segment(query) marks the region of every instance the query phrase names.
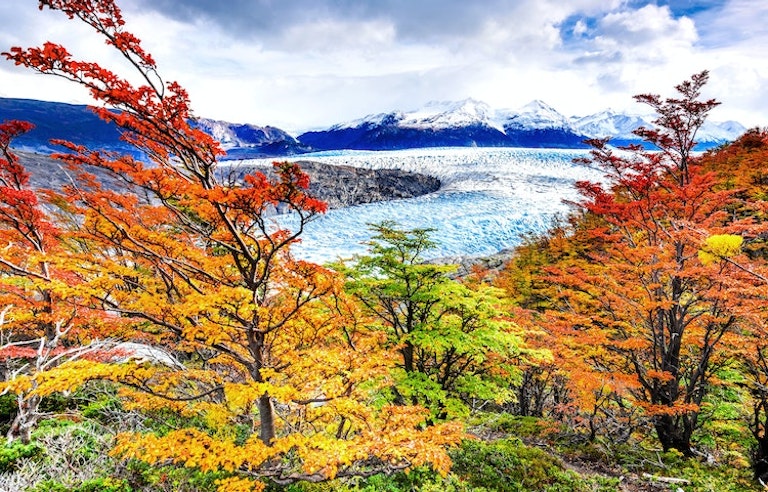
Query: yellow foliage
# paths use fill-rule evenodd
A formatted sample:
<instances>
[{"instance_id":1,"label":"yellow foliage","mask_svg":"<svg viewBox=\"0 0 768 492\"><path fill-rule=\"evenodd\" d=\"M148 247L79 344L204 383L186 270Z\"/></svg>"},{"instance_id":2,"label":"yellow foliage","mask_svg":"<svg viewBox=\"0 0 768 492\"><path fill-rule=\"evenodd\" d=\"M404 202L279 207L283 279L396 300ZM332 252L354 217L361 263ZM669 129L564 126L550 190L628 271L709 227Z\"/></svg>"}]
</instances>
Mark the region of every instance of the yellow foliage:
<instances>
[{"instance_id":1,"label":"yellow foliage","mask_svg":"<svg viewBox=\"0 0 768 492\"><path fill-rule=\"evenodd\" d=\"M221 479L216 481L217 488L217 492L260 492L264 490L265 486L262 482L257 482L246 478L238 477L229 477L231 478Z\"/></svg>"},{"instance_id":2,"label":"yellow foliage","mask_svg":"<svg viewBox=\"0 0 768 492\"><path fill-rule=\"evenodd\" d=\"M138 459L150 463L157 463L170 459L175 463L191 468L197 468L204 472L208 472L222 470L232 472L239 469L246 460L253 461L254 457L245 455L242 448L235 445L231 440L215 439L200 431L193 429L183 429L177 431L173 431L161 437L151 434L122 433L116 436L116 445L111 452L112 455Z\"/></svg>"},{"instance_id":3,"label":"yellow foliage","mask_svg":"<svg viewBox=\"0 0 768 492\"><path fill-rule=\"evenodd\" d=\"M709 236L705 241L704 246L699 250L698 255L699 259L703 265L709 265L716 262L721 259L728 258L738 255L741 251L743 240L742 236L727 234Z\"/></svg>"}]
</instances>

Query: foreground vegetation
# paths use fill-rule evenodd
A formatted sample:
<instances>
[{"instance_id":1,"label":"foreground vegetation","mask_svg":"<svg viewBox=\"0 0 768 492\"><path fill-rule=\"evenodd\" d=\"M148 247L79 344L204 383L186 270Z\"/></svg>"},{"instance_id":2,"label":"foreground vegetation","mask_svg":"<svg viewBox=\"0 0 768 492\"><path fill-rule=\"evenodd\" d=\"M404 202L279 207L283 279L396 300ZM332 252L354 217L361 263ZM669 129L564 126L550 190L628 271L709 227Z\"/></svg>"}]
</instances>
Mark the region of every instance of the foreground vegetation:
<instances>
[{"instance_id":1,"label":"foreground vegetation","mask_svg":"<svg viewBox=\"0 0 768 492\"><path fill-rule=\"evenodd\" d=\"M471 436L449 452L454 465L450 474L443 476L427 467L364 478L331 480L320 483L300 482L289 485L270 485L266 490L311 491L393 491L409 490L432 491L583 491L693 490L746 491L759 489L753 478L747 456L750 444L746 438L736 443L728 440L712 439L696 444L709 459L688 459L676 451L664 452L650 440L617 444L603 437L587 443L584 435L550 420L506 414L479 412L467 422ZM167 462L150 466L138 460L123 460L110 455L115 430L139 425L144 431L167 432L170 425L183 425L179 422L153 420L120 408L119 400L101 389L93 388L91 393L84 391L69 401L61 400L47 410L63 412L41 423L27 446L18 442L0 448L0 490L67 491L220 491L221 481L229 475L225 472L205 472Z\"/></svg>"},{"instance_id":2,"label":"foreground vegetation","mask_svg":"<svg viewBox=\"0 0 768 492\"><path fill-rule=\"evenodd\" d=\"M447 490L754 490L768 475L768 349L766 343L765 163L768 153L767 132L752 130L734 143L702 156L692 154L696 133L717 101L699 98L709 74L702 72L676 87L676 97L636 96L658 113L655 128L636 131L654 148L615 149L598 139L584 164L604 169L606 181L577 183L583 200L544 236L529 238L501 271L477 271L457 280L454 267L424 263L423 255L432 245L429 230L403 230L394 222L375 224L367 255L324 267L299 260L289 253L307 223L326 206L308 193L308 178L295 164L275 163L275 180L256 173L236 182L221 179L215 171L222 150L209 136L191 126L188 96L179 84L163 82L152 58L124 28L119 8L110 0L47 0L39 3L88 24L136 70L125 78L96 64L76 60L60 45L12 49L3 55L17 64L85 86L102 105L94 111L126 131L123 137L143 151L150 164L60 142L70 152L56 157L72 169L73 183L61 190L33 190L11 147L13 139L31 128L22 121L0 123L0 418L6 438L0 450L0 489L44 491ZM277 210L290 210L299 226L281 231L269 218ZM124 185L120 192L105 188L89 171L96 169Z\"/></svg>"}]
</instances>

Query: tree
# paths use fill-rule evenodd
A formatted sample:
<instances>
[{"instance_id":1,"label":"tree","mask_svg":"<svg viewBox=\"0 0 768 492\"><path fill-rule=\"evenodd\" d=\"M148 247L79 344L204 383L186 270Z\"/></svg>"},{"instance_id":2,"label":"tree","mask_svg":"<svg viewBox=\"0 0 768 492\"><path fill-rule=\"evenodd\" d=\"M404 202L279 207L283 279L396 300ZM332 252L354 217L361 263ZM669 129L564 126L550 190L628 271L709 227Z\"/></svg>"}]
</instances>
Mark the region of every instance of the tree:
<instances>
[{"instance_id":1,"label":"tree","mask_svg":"<svg viewBox=\"0 0 768 492\"><path fill-rule=\"evenodd\" d=\"M713 235L706 238L699 253L700 259L714 268L720 268L725 265L752 276L753 284L743 283L731 286L731 296L754 300L752 337L747 344L735 347L743 380L740 384L748 389L752 409L747 420L755 442L752 457L752 465L756 478L764 482L768 477L768 346L766 342L765 301L764 289L768 281L768 271L766 267L766 235L768 224L765 219L768 206L766 190L765 165L768 154L768 133L764 130L752 129L730 144L706 154L702 159L702 165L707 169L717 173L724 188L733 190L739 200L731 210L732 216L743 219L748 225L739 234Z\"/></svg>"},{"instance_id":2,"label":"tree","mask_svg":"<svg viewBox=\"0 0 768 492\"><path fill-rule=\"evenodd\" d=\"M221 483L222 490L255 486L247 478L268 478L278 483L373 473L430 464L445 473L450 463L443 447L456 443L463 434L456 423L422 428L427 415L423 408L374 405L380 387L387 385L389 359L376 331L350 325L338 279L332 271L294 258L289 251L308 221L325 210L325 205L308 194L308 177L295 164L275 163L275 181L258 172L234 183L222 178L217 159L223 154L217 142L192 125L188 95L178 83L162 81L154 61L135 36L126 31L119 7L110 0L43 0L39 4L86 23L130 63L142 86L93 62L76 61L63 46L48 42L41 48L13 48L3 55L17 64L83 85L102 106L94 108L97 114L125 131L122 137L144 152L146 162L59 142L71 152L59 155L78 175L77 182L52 199L72 239L83 247L68 265L89 280L81 291L104 313L132 322L134 339L173 348L182 366L92 363L86 370L122 384L126 405L151 413L160 409L175 412L187 422L182 429L164 434L128 434L119 436L115 454L155 463L167 461L205 471L224 470L233 473L231 480ZM296 214L298 224L294 230L280 229L270 218L277 208ZM87 172L92 166L108 172L122 188L109 188Z\"/></svg>"},{"instance_id":3,"label":"tree","mask_svg":"<svg viewBox=\"0 0 768 492\"><path fill-rule=\"evenodd\" d=\"M648 414L664 449L676 449L690 456L692 434L697 427L701 403L708 390L714 370L728 362L726 348L741 331L749 328L744 322L750 310L749 303L727 295L734 282L746 280L736 268L713 269L699 261L698 252L705 237L737 231L744 224L731 221L726 209L732 202L732 193L718 188L714 174L704 172L693 152L697 132L717 101L698 99L709 75L704 71L675 87L680 97L664 99L656 95L636 95L636 99L657 111L656 128L639 128L635 133L654 146L653 151L634 146L614 151L607 140L592 140L591 157L582 161L606 171L606 182L581 182L576 185L585 199L578 204L594 219L588 230L594 248L585 259L562 263L549 270L549 280L564 288L560 297L565 309L558 313L572 342L602 349L588 360L591 370L612 376L612 388Z\"/></svg>"},{"instance_id":4,"label":"tree","mask_svg":"<svg viewBox=\"0 0 768 492\"><path fill-rule=\"evenodd\" d=\"M513 397L509 387L519 375L518 363L527 358L536 358L544 354L525 348L521 331L504 313L499 291L489 286L478 285L473 289L447 276L456 267L423 262L423 254L434 245L429 237L429 229L402 230L393 221L371 226L375 233L369 244L371 254L358 257L352 266L339 266L348 275L347 289L364 304L368 313L380 322L390 344L396 347L400 355L398 383L392 387L398 402L423 403L431 408L438 419L467 412L466 401L473 398L504 403Z\"/></svg>"},{"instance_id":5,"label":"tree","mask_svg":"<svg viewBox=\"0 0 768 492\"><path fill-rule=\"evenodd\" d=\"M68 265L76 246L69 244L65 233L51 220L44 208L45 202L29 184L29 176L10 148L13 139L31 129L31 124L19 121L8 121L0 124L0 242L3 246L0 252L0 363L2 373L1 392L16 394L17 410L7 434L8 442L18 438L26 443L40 416L39 408L43 398L53 393L75 389L91 378L87 375L71 378L78 359L96 357L108 347L97 339L118 335L122 324L119 319L96 312L78 290L85 280Z\"/></svg>"}]
</instances>

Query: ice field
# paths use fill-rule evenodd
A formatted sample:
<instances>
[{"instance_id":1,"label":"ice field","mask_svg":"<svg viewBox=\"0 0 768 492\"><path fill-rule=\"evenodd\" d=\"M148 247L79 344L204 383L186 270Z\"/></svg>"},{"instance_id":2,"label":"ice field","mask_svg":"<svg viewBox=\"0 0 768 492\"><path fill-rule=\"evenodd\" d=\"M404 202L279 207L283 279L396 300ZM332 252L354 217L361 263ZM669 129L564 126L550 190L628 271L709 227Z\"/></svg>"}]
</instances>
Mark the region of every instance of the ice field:
<instances>
[{"instance_id":1,"label":"ice field","mask_svg":"<svg viewBox=\"0 0 768 492\"><path fill-rule=\"evenodd\" d=\"M308 160L366 168L394 168L427 174L440 178L442 185L439 191L418 198L375 203L333 210L318 218L306 227L302 241L293 251L298 257L321 263L365 252L364 242L372 236L368 225L392 219L404 228L433 228L432 238L439 245L426 256L431 258L487 255L517 245L524 233L546 231L555 215L567 213L568 207L563 201L579 199L573 185L576 180L600 180L601 173L571 161L574 157L587 155L585 150L498 148L431 148L396 151L339 151L305 154L295 160ZM291 228L291 216L279 216L280 224ZM243 163L265 164L269 161L248 161Z\"/></svg>"}]
</instances>

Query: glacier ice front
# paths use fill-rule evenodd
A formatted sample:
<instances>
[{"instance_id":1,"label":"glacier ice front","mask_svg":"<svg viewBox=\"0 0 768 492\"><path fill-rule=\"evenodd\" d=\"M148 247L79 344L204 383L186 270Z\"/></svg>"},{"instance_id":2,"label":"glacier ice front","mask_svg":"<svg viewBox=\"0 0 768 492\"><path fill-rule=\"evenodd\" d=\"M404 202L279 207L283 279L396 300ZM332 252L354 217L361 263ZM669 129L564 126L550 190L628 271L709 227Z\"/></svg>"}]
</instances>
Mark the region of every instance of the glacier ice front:
<instances>
[{"instance_id":1,"label":"glacier ice front","mask_svg":"<svg viewBox=\"0 0 768 492\"><path fill-rule=\"evenodd\" d=\"M601 175L597 171L572 162L575 157L586 155L586 151L575 150L501 148L433 148L396 151L336 151L302 155L299 159L366 168L392 168L432 175L442 180L441 189L437 192L416 198L368 204L330 211L309 224L305 229L301 242L292 249L297 257L322 263L366 252L365 242L371 238L369 225L388 220L394 221L404 228L433 228L432 237L438 246L425 256L429 258L488 255L517 245L525 234L544 231L549 227L554 216L566 214L568 207L563 200L578 200L574 185L577 180L601 180ZM294 216L287 215L276 218L282 226L290 228L296 224ZM248 161L254 163L266 164L266 161Z\"/></svg>"}]
</instances>

